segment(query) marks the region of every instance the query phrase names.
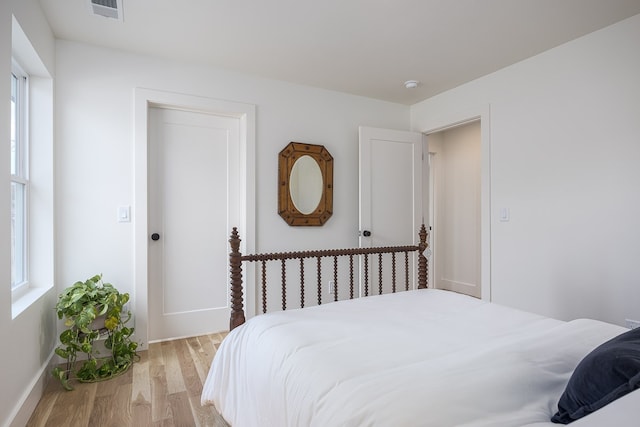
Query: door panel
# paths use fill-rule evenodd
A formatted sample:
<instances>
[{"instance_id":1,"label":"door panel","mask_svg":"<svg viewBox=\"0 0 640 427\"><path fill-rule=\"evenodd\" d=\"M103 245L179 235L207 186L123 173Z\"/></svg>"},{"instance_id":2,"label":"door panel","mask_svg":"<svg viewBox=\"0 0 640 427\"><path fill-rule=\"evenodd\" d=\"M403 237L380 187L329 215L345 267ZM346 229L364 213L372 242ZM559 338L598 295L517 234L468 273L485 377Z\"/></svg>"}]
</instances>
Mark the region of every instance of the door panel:
<instances>
[{"instance_id":1,"label":"door panel","mask_svg":"<svg viewBox=\"0 0 640 427\"><path fill-rule=\"evenodd\" d=\"M364 127L359 128L360 183L360 247L405 245L412 242L417 244L417 234L419 226L423 220L423 206L425 199L423 195L423 139L421 133ZM369 268L373 279L369 286L374 288L373 293L378 293L378 277L377 260L370 260ZM383 294L391 291L390 272L387 268L383 274ZM413 275L410 279L412 287L415 282L415 270L413 256L410 260L410 270ZM372 234L366 237L362 233L365 229ZM402 266L405 260L398 260Z\"/></svg>"},{"instance_id":2,"label":"door panel","mask_svg":"<svg viewBox=\"0 0 640 427\"><path fill-rule=\"evenodd\" d=\"M158 241L149 240L149 341L196 335L227 329L229 315L227 277L227 252L226 238L229 229L230 207L238 205L228 197L236 197L239 178L237 160L239 153L239 119L208 114L162 108L150 108L149 181L149 230L161 235ZM231 218L235 224L238 218Z\"/></svg>"}]
</instances>

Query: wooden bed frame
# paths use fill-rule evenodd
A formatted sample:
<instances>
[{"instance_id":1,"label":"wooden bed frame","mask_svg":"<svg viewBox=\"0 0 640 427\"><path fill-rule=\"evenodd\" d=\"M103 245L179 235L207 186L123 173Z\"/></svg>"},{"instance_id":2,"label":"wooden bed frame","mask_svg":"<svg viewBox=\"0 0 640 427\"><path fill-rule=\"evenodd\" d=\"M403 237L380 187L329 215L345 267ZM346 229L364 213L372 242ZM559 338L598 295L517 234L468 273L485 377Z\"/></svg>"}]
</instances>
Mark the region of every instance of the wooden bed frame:
<instances>
[{"instance_id":1,"label":"wooden bed frame","mask_svg":"<svg viewBox=\"0 0 640 427\"><path fill-rule=\"evenodd\" d=\"M333 293L334 301L338 301L337 270L338 257L349 257L349 275L350 299L354 299L354 256L364 255L363 264L364 296L369 296L369 255L378 255L378 268L379 272L378 293L382 295L383 254L391 254L391 264L392 292L395 293L397 288L396 275L396 253L404 253L404 284L405 290L409 290L409 252L418 252L418 289L428 288L428 266L424 251L428 248L426 226L422 224L419 231L419 245L384 247L317 250L243 255L239 251L241 239L236 227L233 228L229 241L231 248L229 256L230 271L231 301L230 331L244 323L242 262L261 262L262 305L263 313L267 312L266 291L267 287L266 276L266 263L272 261L281 261L282 289L282 309L286 310L286 260L299 260L300 270L301 307L304 307L304 259L313 258L317 259L316 269L318 296L318 305L322 304L321 258L333 258L333 266L334 282Z\"/></svg>"}]
</instances>

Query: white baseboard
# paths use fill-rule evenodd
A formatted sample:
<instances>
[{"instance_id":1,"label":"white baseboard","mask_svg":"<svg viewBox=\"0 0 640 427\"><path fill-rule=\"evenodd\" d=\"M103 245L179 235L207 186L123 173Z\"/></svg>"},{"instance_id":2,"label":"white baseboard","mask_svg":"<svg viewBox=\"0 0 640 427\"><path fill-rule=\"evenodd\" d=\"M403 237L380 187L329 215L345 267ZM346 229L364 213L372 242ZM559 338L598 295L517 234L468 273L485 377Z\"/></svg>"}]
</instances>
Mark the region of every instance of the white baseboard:
<instances>
[{"instance_id":1,"label":"white baseboard","mask_svg":"<svg viewBox=\"0 0 640 427\"><path fill-rule=\"evenodd\" d=\"M18 403L8 418L5 427L25 427L41 398L48 383L52 378L50 374L53 367L52 359L55 353L52 351L46 362L38 371L20 399Z\"/></svg>"}]
</instances>

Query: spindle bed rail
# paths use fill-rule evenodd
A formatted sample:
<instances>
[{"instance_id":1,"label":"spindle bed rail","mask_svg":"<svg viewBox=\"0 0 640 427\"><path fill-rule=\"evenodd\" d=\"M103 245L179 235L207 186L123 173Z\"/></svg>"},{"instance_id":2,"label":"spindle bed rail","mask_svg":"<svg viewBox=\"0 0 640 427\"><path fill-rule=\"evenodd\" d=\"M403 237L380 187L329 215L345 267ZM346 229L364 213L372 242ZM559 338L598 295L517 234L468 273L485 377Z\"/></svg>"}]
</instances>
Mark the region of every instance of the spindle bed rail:
<instances>
[{"instance_id":1,"label":"spindle bed rail","mask_svg":"<svg viewBox=\"0 0 640 427\"><path fill-rule=\"evenodd\" d=\"M229 241L231 249L229 256L230 274L231 298L230 331L245 322L242 262L256 262L261 264L262 312L267 312L267 289L266 268L267 262L281 261L282 309L286 310L287 305L286 292L287 277L286 260L299 260L300 277L300 304L303 309L305 302L305 277L304 260L316 258L316 281L317 285L318 305L322 304L322 294L321 290L322 270L322 258L333 258L333 272L334 286L332 292L334 301L338 301L337 271L338 258L348 257L349 263L349 298L354 299L355 278L354 271L354 257L363 255L363 269L362 276L364 297L369 296L370 282L369 260L371 256L378 256L378 293L383 294L383 255L391 254L391 284L393 294L397 289L397 269L396 254L404 254L404 289L408 291L410 286L409 259L409 253L417 252L418 262L418 289L428 288L428 264L424 253L428 246L426 226L422 224L418 233L419 239L418 245L341 249L328 249L272 253L250 254L243 255L240 251L241 240L237 228L233 228Z\"/></svg>"}]
</instances>

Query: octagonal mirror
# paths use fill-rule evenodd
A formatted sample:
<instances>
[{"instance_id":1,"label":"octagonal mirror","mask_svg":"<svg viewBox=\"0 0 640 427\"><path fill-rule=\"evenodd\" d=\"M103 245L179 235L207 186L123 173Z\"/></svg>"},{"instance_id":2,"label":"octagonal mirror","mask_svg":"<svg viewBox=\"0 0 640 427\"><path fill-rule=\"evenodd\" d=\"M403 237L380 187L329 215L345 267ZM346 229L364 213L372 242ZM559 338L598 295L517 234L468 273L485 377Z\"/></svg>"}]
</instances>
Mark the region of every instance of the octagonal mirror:
<instances>
[{"instance_id":1,"label":"octagonal mirror","mask_svg":"<svg viewBox=\"0 0 640 427\"><path fill-rule=\"evenodd\" d=\"M333 158L323 145L290 142L279 154L278 173L279 177L278 198L278 213L290 226L321 226L331 217L333 205Z\"/></svg>"}]
</instances>

